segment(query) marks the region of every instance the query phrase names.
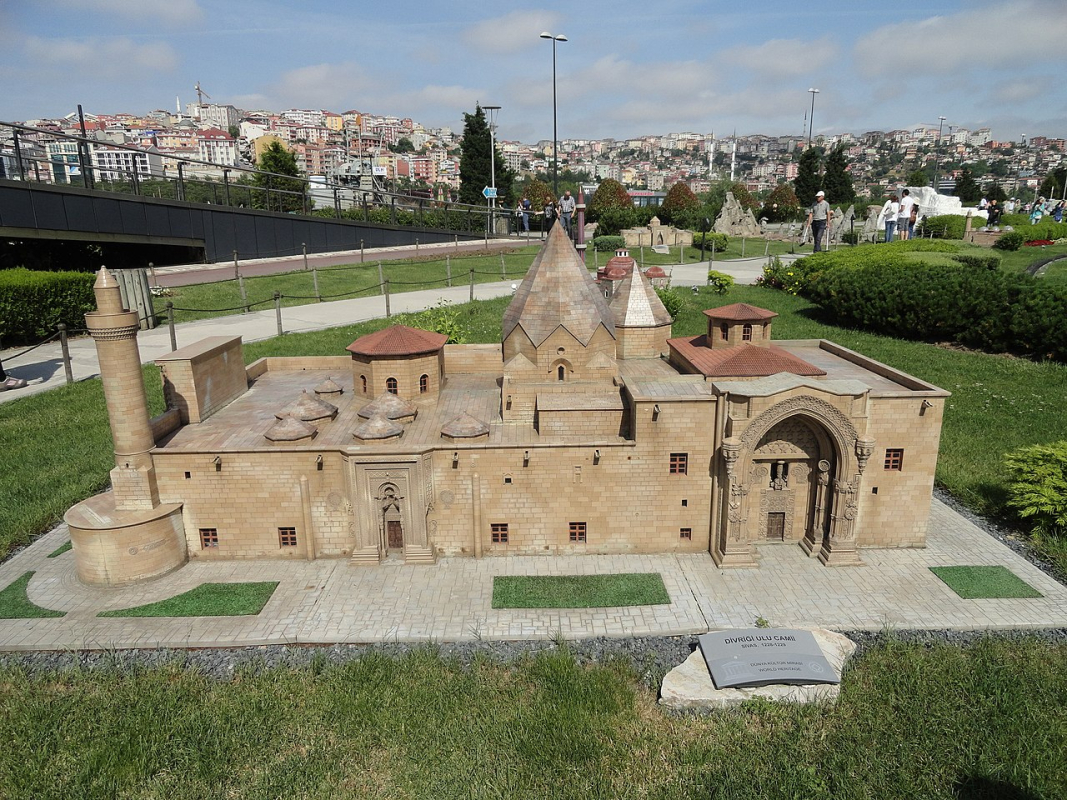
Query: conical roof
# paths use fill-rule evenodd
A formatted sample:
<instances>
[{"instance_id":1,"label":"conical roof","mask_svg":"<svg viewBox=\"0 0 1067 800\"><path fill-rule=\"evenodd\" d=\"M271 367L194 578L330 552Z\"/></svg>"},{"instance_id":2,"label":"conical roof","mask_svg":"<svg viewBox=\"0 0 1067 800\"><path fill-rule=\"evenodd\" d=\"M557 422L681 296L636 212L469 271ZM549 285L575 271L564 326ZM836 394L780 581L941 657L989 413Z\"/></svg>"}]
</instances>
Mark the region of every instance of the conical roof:
<instances>
[{"instance_id":1,"label":"conical roof","mask_svg":"<svg viewBox=\"0 0 1067 800\"><path fill-rule=\"evenodd\" d=\"M417 416L417 406L389 392L385 392L358 412L359 417L370 418L379 414L391 420Z\"/></svg>"},{"instance_id":2,"label":"conical roof","mask_svg":"<svg viewBox=\"0 0 1067 800\"><path fill-rule=\"evenodd\" d=\"M314 388L315 393L320 395L325 394L342 394L344 390L342 386L332 379L332 377L329 377L317 386Z\"/></svg>"},{"instance_id":3,"label":"conical roof","mask_svg":"<svg viewBox=\"0 0 1067 800\"><path fill-rule=\"evenodd\" d=\"M316 427L293 417L288 414L279 419L264 435L268 440L278 442L287 442L313 438L318 432Z\"/></svg>"},{"instance_id":4,"label":"conical roof","mask_svg":"<svg viewBox=\"0 0 1067 800\"><path fill-rule=\"evenodd\" d=\"M710 318L735 321L762 321L772 319L778 316L777 313L741 302L706 310L703 313Z\"/></svg>"},{"instance_id":5,"label":"conical roof","mask_svg":"<svg viewBox=\"0 0 1067 800\"><path fill-rule=\"evenodd\" d=\"M507 338L516 327L521 327L536 347L541 344L561 325L584 345L588 345L597 328L602 325L614 336L614 321L607 303L589 275L583 263L560 225L554 225L550 230L547 240L533 262L503 317L503 338Z\"/></svg>"},{"instance_id":6,"label":"conical roof","mask_svg":"<svg viewBox=\"0 0 1067 800\"><path fill-rule=\"evenodd\" d=\"M437 352L444 346L448 339L446 335L398 324L361 337L350 344L346 349L352 353L372 357L406 356Z\"/></svg>"},{"instance_id":7,"label":"conical roof","mask_svg":"<svg viewBox=\"0 0 1067 800\"><path fill-rule=\"evenodd\" d=\"M353 437L365 441L390 439L400 437L404 431L404 427L381 414L375 414L366 421L360 424L353 432Z\"/></svg>"},{"instance_id":8,"label":"conical roof","mask_svg":"<svg viewBox=\"0 0 1067 800\"><path fill-rule=\"evenodd\" d=\"M276 414L279 419L289 415L304 422L335 417L338 412L338 407L308 393L304 389L299 398L283 412Z\"/></svg>"},{"instance_id":9,"label":"conical roof","mask_svg":"<svg viewBox=\"0 0 1067 800\"><path fill-rule=\"evenodd\" d=\"M635 267L617 286L610 304L615 324L621 327L656 327L670 324L672 319L648 279Z\"/></svg>"},{"instance_id":10,"label":"conical roof","mask_svg":"<svg viewBox=\"0 0 1067 800\"><path fill-rule=\"evenodd\" d=\"M489 425L465 411L442 427L441 433L446 437L454 439L461 438L473 438L486 435L490 430Z\"/></svg>"}]
</instances>

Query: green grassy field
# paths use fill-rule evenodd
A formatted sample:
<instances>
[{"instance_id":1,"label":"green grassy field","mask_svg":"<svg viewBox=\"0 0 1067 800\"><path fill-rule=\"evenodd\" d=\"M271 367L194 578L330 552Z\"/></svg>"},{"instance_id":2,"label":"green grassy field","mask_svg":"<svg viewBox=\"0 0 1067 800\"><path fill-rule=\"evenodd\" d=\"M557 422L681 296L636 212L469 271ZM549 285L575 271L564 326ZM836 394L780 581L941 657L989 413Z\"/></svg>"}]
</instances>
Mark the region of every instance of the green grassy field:
<instances>
[{"instance_id":1,"label":"green grassy field","mask_svg":"<svg viewBox=\"0 0 1067 800\"><path fill-rule=\"evenodd\" d=\"M30 571L25 573L9 585L0 590L0 619L19 619L57 617L62 617L65 613L41 608L28 599L27 588L34 573Z\"/></svg>"},{"instance_id":2,"label":"green grassy field","mask_svg":"<svg viewBox=\"0 0 1067 800\"><path fill-rule=\"evenodd\" d=\"M871 649L844 671L841 698L836 706L794 706L752 701L739 709L702 716L671 716L656 709L655 695L627 664L582 666L568 652L549 652L508 665L477 656L469 668L439 656L430 648L399 658L374 653L338 666L317 662L307 668L239 671L227 682L174 666L121 672L110 668L30 676L11 667L0 669L0 793L7 797L242 798L574 798L885 799L900 798L1061 798L1067 795L1063 755L1067 748L1067 646L1023 640L987 640L966 648L888 643Z\"/></svg>"},{"instance_id":3,"label":"green grassy field","mask_svg":"<svg viewBox=\"0 0 1067 800\"><path fill-rule=\"evenodd\" d=\"M601 575L533 576L498 576L494 578L492 608L591 608L667 604L671 602L660 573L622 573Z\"/></svg>"},{"instance_id":4,"label":"green grassy field","mask_svg":"<svg viewBox=\"0 0 1067 800\"><path fill-rule=\"evenodd\" d=\"M150 604L99 613L98 617L187 617L210 616L242 616L259 614L278 586L278 581L268 582L234 583L204 583L184 593Z\"/></svg>"}]
</instances>

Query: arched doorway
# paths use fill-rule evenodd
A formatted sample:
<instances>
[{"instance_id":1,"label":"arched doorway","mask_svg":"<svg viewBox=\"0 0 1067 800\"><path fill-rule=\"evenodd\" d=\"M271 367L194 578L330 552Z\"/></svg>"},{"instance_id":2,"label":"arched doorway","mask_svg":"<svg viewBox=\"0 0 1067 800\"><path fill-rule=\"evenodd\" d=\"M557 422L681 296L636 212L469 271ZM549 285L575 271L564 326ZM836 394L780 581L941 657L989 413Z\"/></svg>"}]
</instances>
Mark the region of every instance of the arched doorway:
<instances>
[{"instance_id":1,"label":"arched doorway","mask_svg":"<svg viewBox=\"0 0 1067 800\"><path fill-rule=\"evenodd\" d=\"M402 555L404 548L404 540L403 517L401 510L401 502L404 498L398 494L397 486L390 483L380 486L376 499L380 505L380 550L383 555Z\"/></svg>"}]
</instances>

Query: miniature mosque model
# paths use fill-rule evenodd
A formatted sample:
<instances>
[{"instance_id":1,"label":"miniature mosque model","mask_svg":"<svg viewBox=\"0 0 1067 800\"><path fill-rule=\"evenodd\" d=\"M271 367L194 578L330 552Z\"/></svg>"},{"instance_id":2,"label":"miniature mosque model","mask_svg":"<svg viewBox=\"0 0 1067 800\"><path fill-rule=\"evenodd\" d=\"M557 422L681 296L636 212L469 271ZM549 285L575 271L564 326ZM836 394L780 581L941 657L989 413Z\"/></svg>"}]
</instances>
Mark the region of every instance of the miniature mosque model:
<instances>
[{"instance_id":1,"label":"miniature mosque model","mask_svg":"<svg viewBox=\"0 0 1067 800\"><path fill-rule=\"evenodd\" d=\"M501 344L454 345L437 333L396 325L358 339L336 356L264 358L245 366L240 337L211 337L159 359L168 411L150 419L138 354L136 313L124 310L116 280L101 268L94 287L99 309L85 317L98 351L115 451L112 491L89 498L66 512L79 579L93 586L119 586L158 577L196 559L346 559L353 565L376 565L385 560L428 565L440 557L708 552L718 567L758 568L763 548L791 546L796 559L815 558L827 566L861 565L862 548L924 547L946 391L826 340L772 341L774 312L740 303L706 311L706 334L672 338L670 316L636 263L615 274L609 301L559 226L554 226L503 316Z\"/></svg>"}]
</instances>

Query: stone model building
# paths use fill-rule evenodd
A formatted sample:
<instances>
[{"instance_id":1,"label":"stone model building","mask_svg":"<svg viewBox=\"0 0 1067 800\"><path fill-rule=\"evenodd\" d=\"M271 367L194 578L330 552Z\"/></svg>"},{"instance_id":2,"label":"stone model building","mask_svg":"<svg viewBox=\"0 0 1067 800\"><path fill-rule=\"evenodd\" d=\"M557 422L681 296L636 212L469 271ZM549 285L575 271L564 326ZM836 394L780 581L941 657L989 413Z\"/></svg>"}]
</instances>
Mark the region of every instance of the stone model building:
<instances>
[{"instance_id":1,"label":"stone model building","mask_svg":"<svg viewBox=\"0 0 1067 800\"><path fill-rule=\"evenodd\" d=\"M121 309L118 288L105 269L96 283L99 311L86 317L98 347L116 453L112 492L79 503L67 513L79 577L92 585L119 585L160 575L194 559L344 559L355 565L375 565L386 559L432 564L439 556L479 557L536 554L708 552L721 567L757 567L762 548L793 545L797 559L815 557L828 566L859 564L863 547L923 547L946 392L828 341L772 341L773 312L739 303L708 311L705 334L672 338L670 318L640 268L617 278L609 305L560 228L555 226L504 315L500 345L450 345L438 334L397 325L361 338L334 357L262 359L245 366L239 338L214 337L159 358L169 410L150 421L138 370L135 319Z\"/></svg>"}]
</instances>

